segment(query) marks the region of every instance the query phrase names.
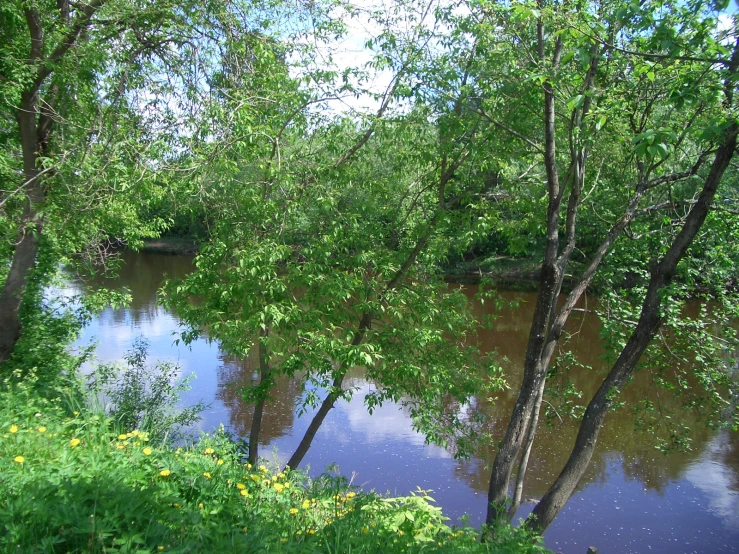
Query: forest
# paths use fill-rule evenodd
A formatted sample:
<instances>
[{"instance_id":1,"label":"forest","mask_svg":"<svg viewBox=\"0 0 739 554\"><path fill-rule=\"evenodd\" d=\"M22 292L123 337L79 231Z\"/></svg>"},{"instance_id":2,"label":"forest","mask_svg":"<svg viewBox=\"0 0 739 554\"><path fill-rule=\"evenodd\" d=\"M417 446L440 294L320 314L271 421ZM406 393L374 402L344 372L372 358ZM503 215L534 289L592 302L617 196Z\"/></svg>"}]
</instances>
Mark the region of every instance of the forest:
<instances>
[{"instance_id":1,"label":"forest","mask_svg":"<svg viewBox=\"0 0 739 554\"><path fill-rule=\"evenodd\" d=\"M536 552L545 550L541 537L584 486L602 435L627 416L632 430L668 458L691 450L708 431L724 438L738 461L739 166L734 158L739 130L739 18L726 0L534 0L388 0L353 3L342 0L7 0L0 7L0 497L2 551L39 552ZM426 490L392 498L356 485L346 477L307 473L306 455L328 445L320 439L337 408L357 399L368 417L390 405L401 407L415 433L462 461L487 451L485 509L478 525L449 522ZM248 427L192 435L205 403L181 404L188 381L173 361L147 362L147 336L140 337L117 363L97 363L94 344L77 347L86 327L107 310L130 307L133 292L116 286L130 256L155 242L188 246L194 253L187 270L157 283L155 306L177 316L177 332L168 339L191 349L203 341L216 344L225 364L249 363L247 383L230 393L248 413ZM572 425L559 464L533 500L523 493L541 434L555 432L557 423ZM505 328L497 313L517 309L510 287L531 290L524 339L514 356L502 344L483 345L485 334ZM291 451L270 462L264 435L279 401L302 422ZM597 327L598 368L569 349L584 327ZM505 406L493 424L479 404ZM65 293L70 274L86 284L74 294Z\"/></svg>"}]
</instances>

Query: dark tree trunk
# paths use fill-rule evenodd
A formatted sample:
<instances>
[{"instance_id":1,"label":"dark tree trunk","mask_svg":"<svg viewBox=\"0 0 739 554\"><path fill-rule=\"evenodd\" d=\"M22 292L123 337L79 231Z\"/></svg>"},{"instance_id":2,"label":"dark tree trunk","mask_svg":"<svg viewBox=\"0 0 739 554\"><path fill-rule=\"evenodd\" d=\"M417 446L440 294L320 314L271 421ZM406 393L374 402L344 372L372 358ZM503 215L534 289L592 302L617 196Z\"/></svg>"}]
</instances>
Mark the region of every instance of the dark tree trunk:
<instances>
[{"instance_id":1,"label":"dark tree trunk","mask_svg":"<svg viewBox=\"0 0 739 554\"><path fill-rule=\"evenodd\" d=\"M727 130L725 140L718 150L700 196L688 215L682 229L663 258L654 266L638 323L629 340L606 378L586 409L572 453L560 475L532 512L533 523L540 532L546 530L571 496L590 462L601 427L614 397L620 390L633 371L642 354L657 332L662 322L660 311L661 303L660 293L672 280L677 266L700 229L708 213L721 179L733 156L736 147L738 126L734 124Z\"/></svg>"},{"instance_id":2,"label":"dark tree trunk","mask_svg":"<svg viewBox=\"0 0 739 554\"><path fill-rule=\"evenodd\" d=\"M21 238L15 249L9 273L0 293L0 365L8 360L20 335L21 329L20 310L28 278L34 266L39 246L42 224L37 215L39 206L43 200L44 195L37 166L37 159L39 148L39 139L37 129L37 93L24 93L17 117L21 139L26 196L26 200L21 225Z\"/></svg>"},{"instance_id":3,"label":"dark tree trunk","mask_svg":"<svg viewBox=\"0 0 739 554\"><path fill-rule=\"evenodd\" d=\"M258 461L258 451L263 413L266 400L264 388L265 383L271 378L268 357L267 348L264 341L268 335L268 331L260 332L258 349L259 353L260 379L260 385L262 393L255 405L249 438L249 456L248 460L253 466Z\"/></svg>"}]
</instances>

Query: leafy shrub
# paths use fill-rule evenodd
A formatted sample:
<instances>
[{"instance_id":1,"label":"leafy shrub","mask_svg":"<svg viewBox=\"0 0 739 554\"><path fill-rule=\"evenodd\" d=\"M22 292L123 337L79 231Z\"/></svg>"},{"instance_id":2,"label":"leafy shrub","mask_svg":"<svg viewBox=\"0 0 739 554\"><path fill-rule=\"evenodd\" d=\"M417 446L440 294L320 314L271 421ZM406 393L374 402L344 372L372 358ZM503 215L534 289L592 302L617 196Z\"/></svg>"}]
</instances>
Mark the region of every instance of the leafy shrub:
<instances>
[{"instance_id":1,"label":"leafy shrub","mask_svg":"<svg viewBox=\"0 0 739 554\"><path fill-rule=\"evenodd\" d=\"M89 379L89 386L97 401L106 403L103 410L113 420L120 429L135 429L144 431L157 443L180 438L182 428L192 425L199 419L199 413L206 407L202 402L187 408L177 408L181 393L189 390L189 378L180 379L181 368L174 363L167 361L159 361L153 366L147 366L146 361L148 344L144 338L138 338L129 352L124 356L125 366L116 363L99 366Z\"/></svg>"}]
</instances>

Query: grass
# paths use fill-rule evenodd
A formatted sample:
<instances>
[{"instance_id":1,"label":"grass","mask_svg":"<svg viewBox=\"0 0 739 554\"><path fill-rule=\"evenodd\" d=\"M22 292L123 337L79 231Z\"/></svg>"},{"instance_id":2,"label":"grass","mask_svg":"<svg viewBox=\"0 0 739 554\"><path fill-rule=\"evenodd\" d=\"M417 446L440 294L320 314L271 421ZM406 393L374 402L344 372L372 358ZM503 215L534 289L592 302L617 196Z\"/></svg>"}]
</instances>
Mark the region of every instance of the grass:
<instances>
[{"instance_id":1,"label":"grass","mask_svg":"<svg viewBox=\"0 0 739 554\"><path fill-rule=\"evenodd\" d=\"M76 406L63 394L52 400L37 398L31 385L7 385L0 392L0 529L0 552L46 553L263 552L387 553L404 552L542 552L526 529L499 528L497 543L480 543L476 529L449 527L441 511L424 490L407 497L389 498L351 488L345 480L327 475L313 481L301 472L244 463L244 452L222 432L204 436L195 444L179 447L151 443L147 434L136 430L116 430L110 419Z\"/></svg>"}]
</instances>

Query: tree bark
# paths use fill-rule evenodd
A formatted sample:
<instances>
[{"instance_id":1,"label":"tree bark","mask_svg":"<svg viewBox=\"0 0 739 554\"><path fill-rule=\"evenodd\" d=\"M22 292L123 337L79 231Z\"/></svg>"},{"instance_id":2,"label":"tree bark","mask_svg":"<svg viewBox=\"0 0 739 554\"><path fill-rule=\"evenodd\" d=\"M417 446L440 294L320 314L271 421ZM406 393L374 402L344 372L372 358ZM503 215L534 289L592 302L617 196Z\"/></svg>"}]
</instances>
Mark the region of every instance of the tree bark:
<instances>
[{"instance_id":1,"label":"tree bark","mask_svg":"<svg viewBox=\"0 0 739 554\"><path fill-rule=\"evenodd\" d=\"M248 460L253 466L258 460L258 454L259 442L263 413L266 400L264 393L260 397L255 405L250 431L249 440L249 455ZM260 372L260 387L263 387L266 381L271 378L269 365L267 348L263 341L268 335L268 330L264 330L260 335L258 348Z\"/></svg>"},{"instance_id":2,"label":"tree bark","mask_svg":"<svg viewBox=\"0 0 739 554\"><path fill-rule=\"evenodd\" d=\"M642 354L662 324L660 293L672 280L679 262L699 231L709 211L721 179L732 158L737 145L737 134L739 127L734 123L726 132L724 141L717 151L713 163L698 200L689 213L681 230L664 256L653 269L638 323L629 340L612 368L586 409L571 456L557 479L534 509L532 513L533 524L540 533L546 530L571 496L589 464L596 445L600 429L614 397L620 390L633 371Z\"/></svg>"}]
</instances>

